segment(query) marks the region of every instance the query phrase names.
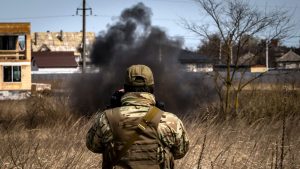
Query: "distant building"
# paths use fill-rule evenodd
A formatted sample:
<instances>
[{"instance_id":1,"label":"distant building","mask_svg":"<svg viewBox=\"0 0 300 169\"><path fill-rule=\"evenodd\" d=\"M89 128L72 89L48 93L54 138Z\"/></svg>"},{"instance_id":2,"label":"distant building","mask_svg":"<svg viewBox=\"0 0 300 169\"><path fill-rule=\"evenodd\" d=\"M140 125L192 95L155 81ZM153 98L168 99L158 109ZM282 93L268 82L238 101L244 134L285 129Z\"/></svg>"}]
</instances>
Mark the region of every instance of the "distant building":
<instances>
[{"instance_id":1,"label":"distant building","mask_svg":"<svg viewBox=\"0 0 300 169\"><path fill-rule=\"evenodd\" d=\"M76 58L77 63L81 64L82 60L81 56L82 46L82 32L62 32L64 31L57 32L53 32L47 31L49 32L36 32L32 33L32 51L35 52L46 52L44 51L53 52L74 52L75 60ZM91 46L95 40L95 33L91 32L86 32L86 42L87 48L91 47ZM89 63L91 58L87 57L86 59L87 63ZM86 56L89 56L89 50L87 50Z\"/></svg>"},{"instance_id":2,"label":"distant building","mask_svg":"<svg viewBox=\"0 0 300 169\"><path fill-rule=\"evenodd\" d=\"M32 73L35 74L54 74L61 73L59 74L66 73L74 73L79 71L79 68L77 63L75 59L74 52L54 52L47 51L43 52L33 52L32 55Z\"/></svg>"},{"instance_id":3,"label":"distant building","mask_svg":"<svg viewBox=\"0 0 300 169\"><path fill-rule=\"evenodd\" d=\"M262 58L258 55L254 54L250 52L243 54L238 60L238 64L237 65L239 68L240 69L249 71L253 73L262 73L268 71L268 70L265 65L263 65L259 64L259 60Z\"/></svg>"},{"instance_id":4,"label":"distant building","mask_svg":"<svg viewBox=\"0 0 300 169\"><path fill-rule=\"evenodd\" d=\"M30 23L0 23L0 99L23 98L31 89L31 46Z\"/></svg>"},{"instance_id":5,"label":"distant building","mask_svg":"<svg viewBox=\"0 0 300 169\"><path fill-rule=\"evenodd\" d=\"M277 67L277 68L282 69L300 69L300 56L291 50L279 58L276 59Z\"/></svg>"},{"instance_id":6,"label":"distant building","mask_svg":"<svg viewBox=\"0 0 300 169\"><path fill-rule=\"evenodd\" d=\"M213 71L213 66L215 62L215 61L213 58L205 56L202 56L194 52L186 50L181 50L178 60L182 64L184 68L183 69L188 72L209 72Z\"/></svg>"}]
</instances>

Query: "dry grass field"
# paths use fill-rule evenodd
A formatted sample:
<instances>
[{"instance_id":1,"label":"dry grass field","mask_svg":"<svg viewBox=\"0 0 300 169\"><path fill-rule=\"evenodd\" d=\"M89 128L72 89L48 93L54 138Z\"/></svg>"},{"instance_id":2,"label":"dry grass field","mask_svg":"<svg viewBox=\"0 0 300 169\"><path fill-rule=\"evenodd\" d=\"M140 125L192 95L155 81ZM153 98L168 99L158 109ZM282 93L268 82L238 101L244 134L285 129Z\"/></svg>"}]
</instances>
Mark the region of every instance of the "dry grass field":
<instances>
[{"instance_id":1,"label":"dry grass field","mask_svg":"<svg viewBox=\"0 0 300 169\"><path fill-rule=\"evenodd\" d=\"M220 120L216 107L212 105L200 107L193 114L182 116L190 138L190 150L183 159L176 161L176 168L229 169L277 169L281 168L294 169L300 168L300 101L300 93L295 91L287 92L280 91L264 92L255 91L244 94L241 104L240 113L235 119ZM73 114L69 104L68 97L47 97L33 97L29 99L21 101L0 101L0 169L19 168L29 169L44 168L50 169L65 168L91 169L101 168L101 155L95 154L87 150L85 146L85 136L87 131L91 125L91 120L85 117L80 117Z\"/></svg>"}]
</instances>

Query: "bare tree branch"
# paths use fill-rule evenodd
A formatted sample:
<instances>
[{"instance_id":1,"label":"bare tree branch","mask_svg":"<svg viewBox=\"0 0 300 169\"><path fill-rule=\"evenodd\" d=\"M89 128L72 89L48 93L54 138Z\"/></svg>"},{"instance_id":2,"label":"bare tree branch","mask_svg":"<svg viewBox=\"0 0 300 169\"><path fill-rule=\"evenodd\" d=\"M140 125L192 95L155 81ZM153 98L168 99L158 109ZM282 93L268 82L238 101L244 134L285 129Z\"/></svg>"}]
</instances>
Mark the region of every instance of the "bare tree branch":
<instances>
[{"instance_id":1,"label":"bare tree branch","mask_svg":"<svg viewBox=\"0 0 300 169\"><path fill-rule=\"evenodd\" d=\"M238 86L236 90L233 84L236 79L237 72L240 70L240 65L253 60L257 57L257 53L251 58L240 61L242 55L245 48L248 44L251 37L258 37L269 41L273 39L279 40L288 36L294 25L291 24L291 16L289 11L283 9L279 9L267 12L268 11L261 11L254 6L251 6L250 3L244 0L194 0L194 2L200 6L206 13L211 20L211 23L204 24L190 23L187 20L184 25L189 30L206 39L210 40L212 33L220 36L220 47L223 51L226 63L226 73L215 73L216 79L215 77L216 88L218 92L223 92L223 86L226 86L225 95L219 94L220 101L225 103L226 111L231 106L230 97L230 90L234 89L236 92L241 92L243 88L264 74L263 72L257 76L247 79L245 77L246 69L239 73L241 75L238 80ZM236 52L233 55L233 46ZM238 93L234 96L238 97ZM209 31L215 31L213 33Z\"/></svg>"}]
</instances>

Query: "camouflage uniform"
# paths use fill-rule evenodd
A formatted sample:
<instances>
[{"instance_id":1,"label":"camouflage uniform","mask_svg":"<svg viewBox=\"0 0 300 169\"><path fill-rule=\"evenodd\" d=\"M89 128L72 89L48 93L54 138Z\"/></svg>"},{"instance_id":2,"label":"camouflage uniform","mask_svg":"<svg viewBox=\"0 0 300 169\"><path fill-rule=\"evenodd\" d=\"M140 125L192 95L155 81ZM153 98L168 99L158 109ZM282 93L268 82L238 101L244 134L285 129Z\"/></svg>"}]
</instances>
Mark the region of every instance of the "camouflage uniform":
<instances>
[{"instance_id":1,"label":"camouflage uniform","mask_svg":"<svg viewBox=\"0 0 300 169\"><path fill-rule=\"evenodd\" d=\"M180 119L175 115L171 113L167 112L163 112L162 116L157 128L158 132L158 138L162 144L164 148L158 150L158 154L162 156L158 158L162 161L160 168L168 169L172 169L174 165L174 159L179 159L183 157L187 152L189 147L189 142L187 134L183 125ZM88 132L86 139L86 144L87 148L93 152L98 153L103 153L104 157L109 150L109 145L113 144L114 140L112 131L105 113L103 112L97 114L95 122ZM150 107L155 105L155 98L153 94L145 92L127 92L121 99L122 106L118 109L120 113L124 116L131 117L143 117L148 111Z\"/></svg>"}]
</instances>

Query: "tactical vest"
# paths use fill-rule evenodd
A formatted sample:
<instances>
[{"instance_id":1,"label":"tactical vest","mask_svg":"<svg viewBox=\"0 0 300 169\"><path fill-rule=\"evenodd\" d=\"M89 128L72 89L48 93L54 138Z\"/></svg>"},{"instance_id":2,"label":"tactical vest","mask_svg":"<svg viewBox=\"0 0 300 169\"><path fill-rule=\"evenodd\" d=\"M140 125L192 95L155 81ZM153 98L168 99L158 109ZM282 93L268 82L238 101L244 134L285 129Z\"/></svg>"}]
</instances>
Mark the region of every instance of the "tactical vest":
<instances>
[{"instance_id":1,"label":"tactical vest","mask_svg":"<svg viewBox=\"0 0 300 169\"><path fill-rule=\"evenodd\" d=\"M113 108L115 109L110 109L105 112L113 135L113 143L107 147L107 152L103 155L104 166L102 167L108 168L112 168L112 166L119 166L123 168L130 169L159 169L165 167L162 167L164 160L164 149L158 137L157 128L161 118L162 111L157 108L156 109L157 112L148 113L144 116L140 117L132 117L124 115L120 113L120 108ZM151 120L146 121L145 117L150 114L153 116Z\"/></svg>"}]
</instances>

